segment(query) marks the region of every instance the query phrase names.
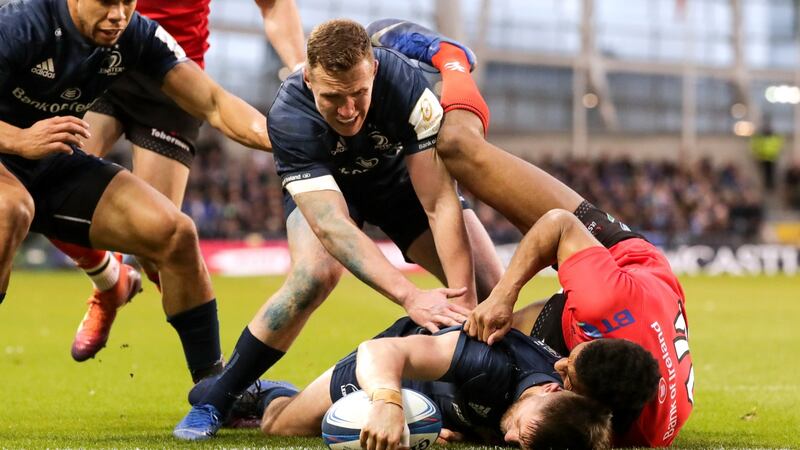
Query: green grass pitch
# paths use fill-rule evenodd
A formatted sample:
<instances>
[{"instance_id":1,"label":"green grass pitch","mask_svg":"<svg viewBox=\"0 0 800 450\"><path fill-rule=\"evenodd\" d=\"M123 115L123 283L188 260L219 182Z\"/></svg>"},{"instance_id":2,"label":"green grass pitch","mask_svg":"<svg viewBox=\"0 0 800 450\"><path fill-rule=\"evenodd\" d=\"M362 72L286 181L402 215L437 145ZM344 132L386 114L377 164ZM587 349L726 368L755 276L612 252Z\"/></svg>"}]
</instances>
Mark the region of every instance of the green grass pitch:
<instances>
[{"instance_id":1,"label":"green grass pitch","mask_svg":"<svg viewBox=\"0 0 800 450\"><path fill-rule=\"evenodd\" d=\"M83 300L88 296L88 281L76 272L42 273L15 272L6 300L0 307L0 448L161 448L190 447L195 448L322 447L321 439L278 439L262 437L256 430L223 430L208 444L186 445L171 439L171 429L187 410L185 396L190 384L177 336L164 319L159 299L151 285L120 313L108 345L97 358L81 364L71 361L69 349L75 329L84 312ZM766 277L758 278L685 278L683 282L687 294L691 349L696 373L695 412L673 446L678 448L800 447L800 326L800 277ZM303 386L364 339L374 335L400 316L401 310L351 277L346 277L328 300L312 318L288 355L268 373L271 378L287 379ZM213 279L220 304L223 350L229 354L242 328L267 296L278 288L281 278L217 278ZM525 288L523 299L544 298L556 288L556 279L539 279ZM435 286L432 277L415 275L415 282L423 286Z\"/></svg>"}]
</instances>

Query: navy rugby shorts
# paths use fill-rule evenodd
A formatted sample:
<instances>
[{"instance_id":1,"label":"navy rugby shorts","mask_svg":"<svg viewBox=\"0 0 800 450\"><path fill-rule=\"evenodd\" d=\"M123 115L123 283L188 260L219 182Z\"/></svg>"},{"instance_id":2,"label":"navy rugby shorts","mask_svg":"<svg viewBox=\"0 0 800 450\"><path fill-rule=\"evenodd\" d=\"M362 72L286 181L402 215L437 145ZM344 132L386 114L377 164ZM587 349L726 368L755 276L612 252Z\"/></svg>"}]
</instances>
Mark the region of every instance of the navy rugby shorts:
<instances>
[{"instance_id":1,"label":"navy rugby shorts","mask_svg":"<svg viewBox=\"0 0 800 450\"><path fill-rule=\"evenodd\" d=\"M430 228L427 216L410 181L398 185L390 192L384 195L372 195L359 198L358 195L343 192L348 208L350 216L358 226L363 228L364 224L368 223L376 226L392 240L402 252L407 262L414 263L406 254L409 248L417 238ZM285 220L298 207L289 193L284 189L284 208ZM463 209L471 209L468 201L459 195Z\"/></svg>"},{"instance_id":2,"label":"navy rugby shorts","mask_svg":"<svg viewBox=\"0 0 800 450\"><path fill-rule=\"evenodd\" d=\"M96 206L111 181L123 168L115 164L87 154L73 146L73 154L69 155L61 153L52 155L40 160L31 160L11 155L0 155L0 162L17 177L33 198L35 206L35 214L30 230L62 241L90 247L89 231Z\"/></svg>"}]
</instances>

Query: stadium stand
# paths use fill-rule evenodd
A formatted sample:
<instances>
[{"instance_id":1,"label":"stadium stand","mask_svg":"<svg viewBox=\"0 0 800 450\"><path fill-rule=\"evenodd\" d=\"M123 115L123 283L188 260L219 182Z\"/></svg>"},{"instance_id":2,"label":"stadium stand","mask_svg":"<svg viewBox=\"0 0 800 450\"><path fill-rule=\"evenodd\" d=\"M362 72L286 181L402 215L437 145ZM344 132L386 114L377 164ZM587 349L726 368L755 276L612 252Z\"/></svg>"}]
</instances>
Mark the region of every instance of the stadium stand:
<instances>
[{"instance_id":1,"label":"stadium stand","mask_svg":"<svg viewBox=\"0 0 800 450\"><path fill-rule=\"evenodd\" d=\"M632 227L642 231L654 242L660 245L672 245L699 242L751 242L757 239L763 216L761 195L756 182L740 167L734 163L715 165L706 158L686 167L681 167L672 161L658 160L639 162L623 157L611 159L547 159L533 161L538 165L577 190L602 209L613 212ZM183 210L194 219L203 239L242 239L254 234L266 239L285 239L281 189L271 156L252 152L237 154L225 151L216 137L202 142L194 165ZM520 237L518 231L490 208L471 199L478 214L497 244L516 242Z\"/></svg>"}]
</instances>

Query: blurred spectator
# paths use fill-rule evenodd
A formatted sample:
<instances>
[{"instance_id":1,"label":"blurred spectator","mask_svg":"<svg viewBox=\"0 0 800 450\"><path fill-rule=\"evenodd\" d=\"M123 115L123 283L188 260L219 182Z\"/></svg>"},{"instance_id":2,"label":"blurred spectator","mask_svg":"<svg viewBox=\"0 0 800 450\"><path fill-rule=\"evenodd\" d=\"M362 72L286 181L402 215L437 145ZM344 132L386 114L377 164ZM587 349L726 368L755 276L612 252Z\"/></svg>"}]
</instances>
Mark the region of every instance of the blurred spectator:
<instances>
[{"instance_id":1,"label":"blurred spectator","mask_svg":"<svg viewBox=\"0 0 800 450\"><path fill-rule=\"evenodd\" d=\"M540 167L563 181L599 207L611 213L659 245L673 245L696 242L711 243L722 242L733 243L756 239L762 220L761 199L753 182L747 179L735 165L713 166L709 160L701 160L685 169L673 162L663 161L632 162L629 158L616 159L580 160L546 160L535 161ZM235 155L224 152L214 139L201 143L191 174L183 210L194 219L202 238L243 239L255 236L267 239L282 239L286 237L281 185L270 154L248 151ZM465 192L475 211L497 244L516 242L522 237L517 229L492 209ZM800 167L796 167L792 179L795 186L800 185ZM374 237L380 237L380 231L369 226L366 231Z\"/></svg>"},{"instance_id":2,"label":"blurred spectator","mask_svg":"<svg viewBox=\"0 0 800 450\"><path fill-rule=\"evenodd\" d=\"M775 186L775 166L784 145L784 138L773 131L770 118L765 115L761 129L751 137L750 145L753 155L761 167L764 186L767 191L773 191Z\"/></svg>"}]
</instances>

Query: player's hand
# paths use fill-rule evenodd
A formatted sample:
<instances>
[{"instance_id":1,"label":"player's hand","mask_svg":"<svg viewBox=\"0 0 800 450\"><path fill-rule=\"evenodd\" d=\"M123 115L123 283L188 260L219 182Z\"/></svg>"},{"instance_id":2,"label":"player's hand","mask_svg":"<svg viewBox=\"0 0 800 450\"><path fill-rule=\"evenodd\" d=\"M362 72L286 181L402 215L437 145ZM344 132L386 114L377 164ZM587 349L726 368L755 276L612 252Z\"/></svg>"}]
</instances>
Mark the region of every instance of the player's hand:
<instances>
[{"instance_id":1,"label":"player's hand","mask_svg":"<svg viewBox=\"0 0 800 450\"><path fill-rule=\"evenodd\" d=\"M488 299L478 305L470 314L464 326L465 332L472 337L491 345L500 340L506 335L511 328L513 319L513 305L506 302L501 299L490 296Z\"/></svg>"},{"instance_id":2,"label":"player's hand","mask_svg":"<svg viewBox=\"0 0 800 450\"><path fill-rule=\"evenodd\" d=\"M16 154L28 159L40 159L55 153L61 153L72 154L71 144L79 147L83 147L83 139L88 139L90 136L88 123L74 116L58 116L36 122L30 128L22 129L19 133L17 141L12 144Z\"/></svg>"},{"instance_id":3,"label":"player's hand","mask_svg":"<svg viewBox=\"0 0 800 450\"><path fill-rule=\"evenodd\" d=\"M360 443L362 448L368 450L397 450L402 445L409 445L402 442L406 425L403 409L398 405L381 401L373 402L365 424L362 428L360 435Z\"/></svg>"},{"instance_id":4,"label":"player's hand","mask_svg":"<svg viewBox=\"0 0 800 450\"><path fill-rule=\"evenodd\" d=\"M469 309L447 300L456 297L463 296L468 288L440 288L429 290L418 290L414 296L405 302L404 306L410 318L416 323L434 333L439 331L439 327L457 326L463 323L469 313Z\"/></svg>"},{"instance_id":5,"label":"player's hand","mask_svg":"<svg viewBox=\"0 0 800 450\"><path fill-rule=\"evenodd\" d=\"M464 442L464 437L462 433L457 432L444 428L442 428L436 442L439 445L446 445L449 443L460 442Z\"/></svg>"}]
</instances>

